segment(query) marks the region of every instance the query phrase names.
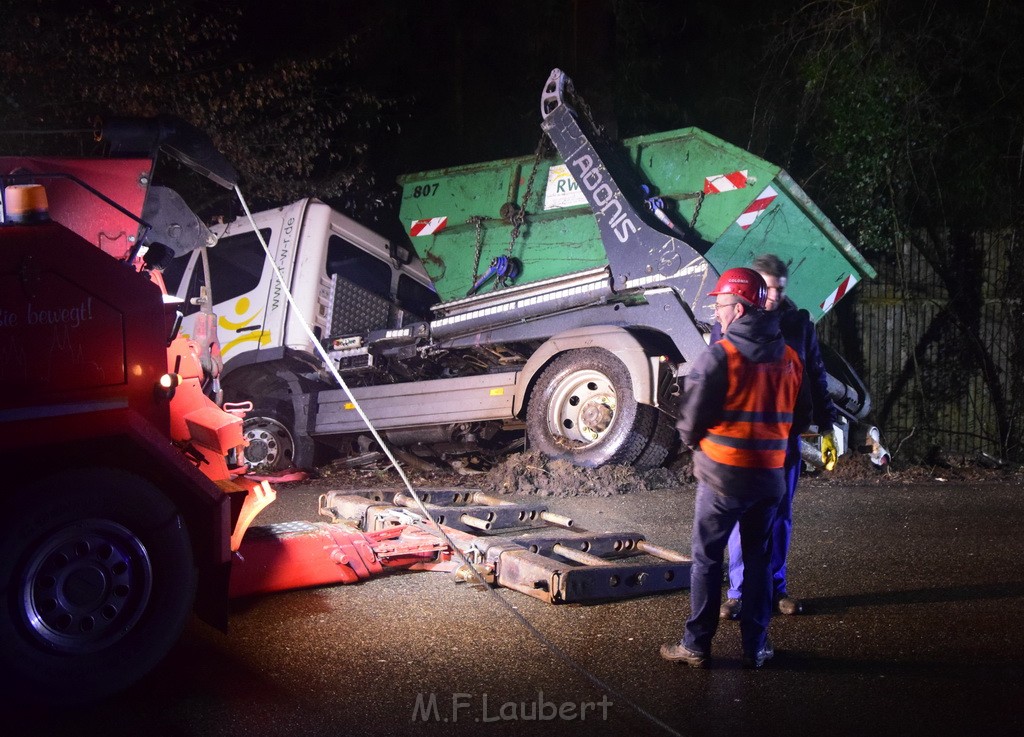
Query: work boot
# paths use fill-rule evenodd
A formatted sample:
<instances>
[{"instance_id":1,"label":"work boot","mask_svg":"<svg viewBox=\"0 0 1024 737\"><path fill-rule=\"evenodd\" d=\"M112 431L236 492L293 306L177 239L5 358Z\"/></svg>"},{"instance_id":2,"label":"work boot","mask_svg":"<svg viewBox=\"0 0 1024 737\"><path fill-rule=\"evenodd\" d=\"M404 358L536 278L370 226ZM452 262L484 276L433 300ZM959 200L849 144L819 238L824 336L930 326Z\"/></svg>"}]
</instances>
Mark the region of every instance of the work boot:
<instances>
[{"instance_id":1,"label":"work boot","mask_svg":"<svg viewBox=\"0 0 1024 737\"><path fill-rule=\"evenodd\" d=\"M675 662L683 662L693 668L705 668L708 660L708 656L691 650L681 643L677 642L670 644L663 644L660 648L660 654L663 659Z\"/></svg>"},{"instance_id":2,"label":"work boot","mask_svg":"<svg viewBox=\"0 0 1024 737\"><path fill-rule=\"evenodd\" d=\"M797 599L783 594L775 599L775 608L778 613L784 615L796 615L802 613L803 609L801 602Z\"/></svg>"},{"instance_id":3,"label":"work boot","mask_svg":"<svg viewBox=\"0 0 1024 737\"><path fill-rule=\"evenodd\" d=\"M766 639L763 647L756 654L745 654L743 658L743 667L750 669L759 669L769 660L774 657L775 652L772 643Z\"/></svg>"},{"instance_id":4,"label":"work boot","mask_svg":"<svg viewBox=\"0 0 1024 737\"><path fill-rule=\"evenodd\" d=\"M727 620L737 620L740 616L742 605L742 600L735 598L727 598L720 608L720 619Z\"/></svg>"}]
</instances>

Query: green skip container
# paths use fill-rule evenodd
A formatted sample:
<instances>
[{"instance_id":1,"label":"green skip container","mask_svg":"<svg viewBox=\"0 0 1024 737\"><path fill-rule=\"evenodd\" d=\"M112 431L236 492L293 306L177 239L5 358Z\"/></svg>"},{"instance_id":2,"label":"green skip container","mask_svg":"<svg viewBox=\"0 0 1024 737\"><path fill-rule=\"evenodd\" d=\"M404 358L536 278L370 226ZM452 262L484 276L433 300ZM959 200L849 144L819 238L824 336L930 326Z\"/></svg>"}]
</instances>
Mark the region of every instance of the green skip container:
<instances>
[{"instance_id":1,"label":"green skip container","mask_svg":"<svg viewBox=\"0 0 1024 737\"><path fill-rule=\"evenodd\" d=\"M707 259L717 272L749 264L756 254L774 253L790 266L788 295L817 321L860 280L876 276L874 270L786 172L779 167L698 128L684 129L626 139L615 148L616 172L626 172L633 181L617 184L642 209L647 198L655 201L674 227L655 225L683 240ZM400 215L406 232L432 280L442 302L464 299L494 260L502 256L517 259L522 269L513 283L523 285L607 265L608 260L592 210L561 159L527 156L405 175L398 179L403 191ZM514 239L512 214L526 202L526 218ZM501 289L498 278L490 278L477 293Z\"/></svg>"}]
</instances>

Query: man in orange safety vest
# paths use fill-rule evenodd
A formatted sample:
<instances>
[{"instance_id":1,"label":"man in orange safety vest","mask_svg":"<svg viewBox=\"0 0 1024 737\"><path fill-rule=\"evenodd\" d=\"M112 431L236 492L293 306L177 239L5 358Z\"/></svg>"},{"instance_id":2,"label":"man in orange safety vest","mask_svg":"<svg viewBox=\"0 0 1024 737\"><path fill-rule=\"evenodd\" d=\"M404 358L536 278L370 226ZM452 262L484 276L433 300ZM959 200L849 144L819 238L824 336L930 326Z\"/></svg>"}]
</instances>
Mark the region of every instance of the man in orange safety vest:
<instances>
[{"instance_id":1,"label":"man in orange safety vest","mask_svg":"<svg viewBox=\"0 0 1024 737\"><path fill-rule=\"evenodd\" d=\"M773 513L786 488L783 468L791 425L804 423L811 406L802 381L803 367L800 358L782 339L777 314L764 310L767 290L764 278L750 268L734 268L723 272L710 296L716 296L715 312L725 336L696 360L685 378L677 426L683 442L694 451L694 469L697 481L693 529L690 601L691 610L681 641L660 647L662 658L704 668L711 654L711 643L718 626L725 545L735 524L740 526L744 566L743 581L744 603L739 620L745 667L759 668L775 655L767 634L772 605L769 561Z\"/></svg>"}]
</instances>

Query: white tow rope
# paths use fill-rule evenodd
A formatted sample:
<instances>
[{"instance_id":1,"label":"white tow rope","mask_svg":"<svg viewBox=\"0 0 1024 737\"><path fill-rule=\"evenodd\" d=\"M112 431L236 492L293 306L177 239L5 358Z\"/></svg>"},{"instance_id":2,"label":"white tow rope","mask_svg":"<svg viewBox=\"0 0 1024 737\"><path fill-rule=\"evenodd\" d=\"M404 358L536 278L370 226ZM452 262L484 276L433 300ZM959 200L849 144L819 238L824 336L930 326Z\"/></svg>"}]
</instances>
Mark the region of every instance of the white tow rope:
<instances>
[{"instance_id":1,"label":"white tow rope","mask_svg":"<svg viewBox=\"0 0 1024 737\"><path fill-rule=\"evenodd\" d=\"M396 471L424 517L432 522L437 532L462 564L503 608L523 625L532 636L561 661L579 673L600 689L626 704L639 714L668 733L677 737L682 735L576 662L553 643L493 589L426 509L400 464L369 419L327 353L298 308L261 232L257 225L241 191L236 183L234 189L249 222L265 253L269 263L290 307L298 317L309 340L337 383L345 392L354 408Z\"/></svg>"}]
</instances>

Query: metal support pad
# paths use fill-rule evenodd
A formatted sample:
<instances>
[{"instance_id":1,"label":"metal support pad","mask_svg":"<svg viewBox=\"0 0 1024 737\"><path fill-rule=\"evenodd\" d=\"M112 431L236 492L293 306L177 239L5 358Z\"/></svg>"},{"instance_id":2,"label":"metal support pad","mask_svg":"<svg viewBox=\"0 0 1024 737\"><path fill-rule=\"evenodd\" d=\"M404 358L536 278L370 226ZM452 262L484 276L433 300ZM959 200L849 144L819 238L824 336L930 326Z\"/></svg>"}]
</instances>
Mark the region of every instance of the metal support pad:
<instances>
[{"instance_id":1,"label":"metal support pad","mask_svg":"<svg viewBox=\"0 0 1024 737\"><path fill-rule=\"evenodd\" d=\"M365 531L379 530L399 524L413 524L424 530L441 523L452 541L473 565L481 565L493 573L497 584L551 603L575 603L611 600L689 588L691 559L676 551L650 543L638 532L592 532L575 530L573 519L551 512L546 505L514 502L473 490L429 489L417 492L432 519L428 521L404 489L347 493L332 491L321 497L320 512L331 519L357 522ZM519 530L526 528L532 531L514 536L500 535L498 531Z\"/></svg>"}]
</instances>

